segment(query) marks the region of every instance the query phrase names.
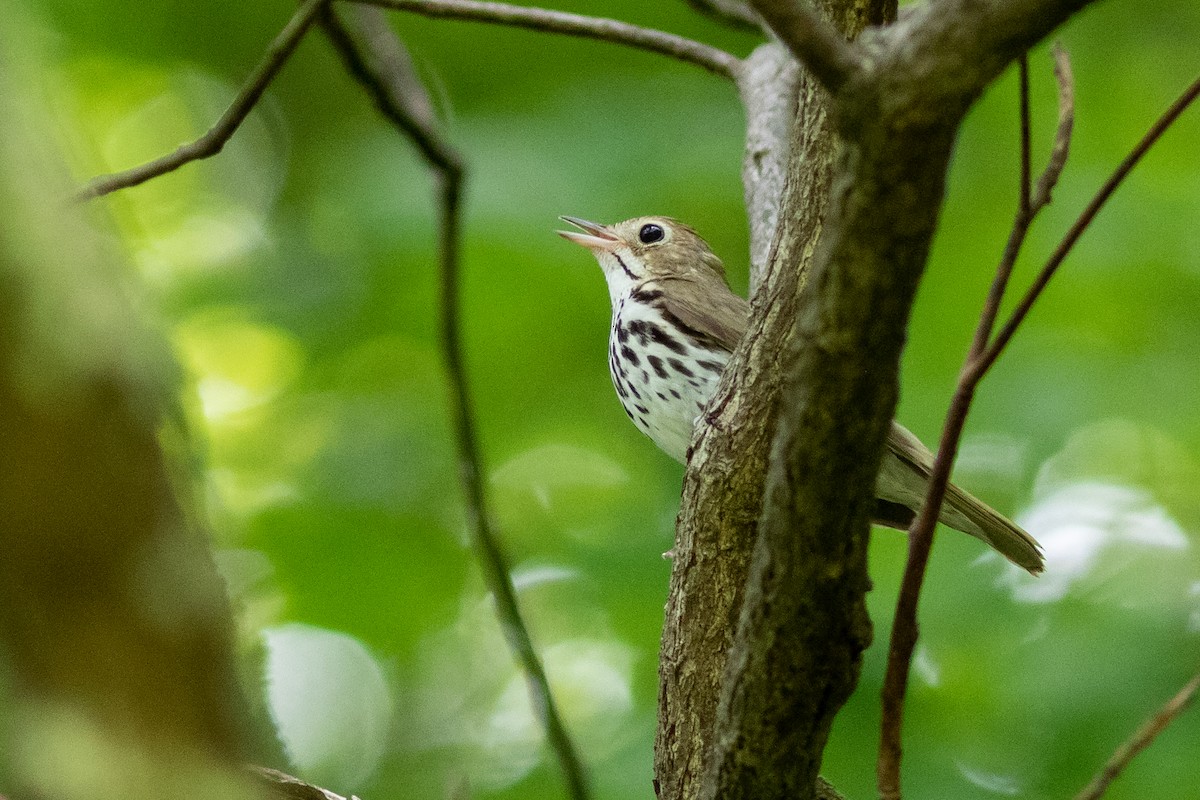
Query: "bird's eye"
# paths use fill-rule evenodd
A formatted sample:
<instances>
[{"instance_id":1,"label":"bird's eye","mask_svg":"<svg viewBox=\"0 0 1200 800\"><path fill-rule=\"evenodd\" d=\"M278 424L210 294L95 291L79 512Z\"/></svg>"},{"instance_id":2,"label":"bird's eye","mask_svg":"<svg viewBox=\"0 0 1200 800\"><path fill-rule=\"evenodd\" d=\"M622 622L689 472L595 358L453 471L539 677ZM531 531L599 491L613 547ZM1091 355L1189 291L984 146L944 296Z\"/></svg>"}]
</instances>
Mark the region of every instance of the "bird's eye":
<instances>
[{"instance_id":1,"label":"bird's eye","mask_svg":"<svg viewBox=\"0 0 1200 800\"><path fill-rule=\"evenodd\" d=\"M654 224L646 224L640 228L638 236L640 241L644 244L651 244L662 240L665 234L664 230L660 225Z\"/></svg>"}]
</instances>

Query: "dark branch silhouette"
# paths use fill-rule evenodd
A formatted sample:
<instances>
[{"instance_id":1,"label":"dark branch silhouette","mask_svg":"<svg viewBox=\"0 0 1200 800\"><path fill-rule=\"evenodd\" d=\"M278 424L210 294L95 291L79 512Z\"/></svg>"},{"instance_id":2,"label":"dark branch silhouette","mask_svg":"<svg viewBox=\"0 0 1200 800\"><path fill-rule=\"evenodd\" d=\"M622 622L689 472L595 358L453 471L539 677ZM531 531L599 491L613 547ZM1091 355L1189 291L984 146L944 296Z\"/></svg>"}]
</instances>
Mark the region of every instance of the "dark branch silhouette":
<instances>
[{"instance_id":1,"label":"dark branch silhouette","mask_svg":"<svg viewBox=\"0 0 1200 800\"><path fill-rule=\"evenodd\" d=\"M438 18L445 18L486 22L598 40L637 48L691 63L728 78L736 79L741 63L740 59L718 48L673 34L637 26L621 21L537 8L476 0L352 0L361 3Z\"/></svg>"},{"instance_id":2,"label":"dark branch silhouette","mask_svg":"<svg viewBox=\"0 0 1200 800\"><path fill-rule=\"evenodd\" d=\"M210 157L219 153L259 101L268 86L292 54L316 17L331 0L306 0L268 47L263 59L246 81L235 99L218 120L205 134L170 153L130 169L94 178L74 195L75 201L85 201L122 189L132 187L175 170L190 162Z\"/></svg>"},{"instance_id":3,"label":"dark branch silhouette","mask_svg":"<svg viewBox=\"0 0 1200 800\"><path fill-rule=\"evenodd\" d=\"M1073 113L1073 93L1069 63L1061 50L1055 49L1060 109L1056 139L1047 166L1034 188L1029 185L1027 99L1022 98L1022 174L1019 210L949 408L924 504L909 531L909 551L895 617L883 691L883 720L879 761L877 767L881 798L898 798L901 751L900 731L909 669L918 634L916 611L936 524L936 509L940 508L957 448L976 388L1008 343L1053 275L1110 196L1155 142L1200 94L1200 79L1194 83L1171 105L1108 178L1066 234L1006 323L989 343L989 339L1008 280L1033 217L1046 206L1068 156ZM1021 79L1022 96L1028 94L1027 80Z\"/></svg>"},{"instance_id":4,"label":"dark branch silhouette","mask_svg":"<svg viewBox=\"0 0 1200 800\"><path fill-rule=\"evenodd\" d=\"M462 348L459 279L461 228L460 200L465 171L463 160L438 129L426 91L413 72L408 55L377 8L351 8L353 24L341 20L331 8L321 18L322 26L350 72L374 100L381 113L414 142L437 177L439 216L440 336L451 389L453 425L458 449L459 471L467 506L467 524L485 582L492 594L500 624L512 653L526 674L533 707L562 770L572 800L586 800L588 792L584 768L559 713L542 664L522 616L504 550L492 525L482 477L482 465Z\"/></svg>"}]
</instances>

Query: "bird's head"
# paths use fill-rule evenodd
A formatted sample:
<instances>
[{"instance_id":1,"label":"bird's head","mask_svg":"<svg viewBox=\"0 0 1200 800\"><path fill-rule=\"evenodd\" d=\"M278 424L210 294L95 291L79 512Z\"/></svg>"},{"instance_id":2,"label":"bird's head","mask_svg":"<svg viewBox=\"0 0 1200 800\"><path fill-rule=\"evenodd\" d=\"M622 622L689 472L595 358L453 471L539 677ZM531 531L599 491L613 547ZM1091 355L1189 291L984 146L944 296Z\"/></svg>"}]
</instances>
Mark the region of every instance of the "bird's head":
<instances>
[{"instance_id":1,"label":"bird's head","mask_svg":"<svg viewBox=\"0 0 1200 800\"><path fill-rule=\"evenodd\" d=\"M602 268L614 297L623 289L637 285L648 279L677 279L705 281L715 277L725 282L724 265L706 243L692 228L672 218L655 216L635 218L611 225L603 225L564 215L563 220L579 228L583 232L559 231L560 236L590 249Z\"/></svg>"}]
</instances>

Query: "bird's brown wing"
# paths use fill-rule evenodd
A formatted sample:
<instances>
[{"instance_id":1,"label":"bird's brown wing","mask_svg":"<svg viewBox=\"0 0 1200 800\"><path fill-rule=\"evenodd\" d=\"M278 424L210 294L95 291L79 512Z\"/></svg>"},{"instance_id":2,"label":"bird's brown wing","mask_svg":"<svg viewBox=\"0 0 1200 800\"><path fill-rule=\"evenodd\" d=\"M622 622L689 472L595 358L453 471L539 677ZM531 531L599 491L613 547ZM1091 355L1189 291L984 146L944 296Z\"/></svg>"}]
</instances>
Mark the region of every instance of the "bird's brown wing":
<instances>
[{"instance_id":1,"label":"bird's brown wing","mask_svg":"<svg viewBox=\"0 0 1200 800\"><path fill-rule=\"evenodd\" d=\"M718 287L697 286L696 281L674 278L666 278L655 281L663 286L663 296L659 298L660 308L668 322L674 322L685 333L702 345L714 349L733 351L747 328L749 313L749 303L728 289L722 281Z\"/></svg>"}]
</instances>

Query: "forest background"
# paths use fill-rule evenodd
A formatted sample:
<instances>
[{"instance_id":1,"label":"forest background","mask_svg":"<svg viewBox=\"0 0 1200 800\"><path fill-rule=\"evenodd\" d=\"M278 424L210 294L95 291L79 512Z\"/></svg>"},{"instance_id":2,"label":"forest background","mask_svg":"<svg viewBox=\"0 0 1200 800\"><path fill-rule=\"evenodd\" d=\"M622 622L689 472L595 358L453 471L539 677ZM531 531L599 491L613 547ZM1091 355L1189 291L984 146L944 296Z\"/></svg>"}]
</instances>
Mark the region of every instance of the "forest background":
<instances>
[{"instance_id":1,"label":"forest background","mask_svg":"<svg viewBox=\"0 0 1200 800\"><path fill-rule=\"evenodd\" d=\"M105 235L127 257L138 308L166 332L184 369L183 401L203 464L197 470L221 568L236 602L251 683L261 680L298 774L337 791L369 798L440 798L469 785L473 798L561 797L561 788L468 548L436 331L435 209L426 167L379 117L320 35L309 36L221 155L97 202ZM465 157L464 344L498 531L509 549L520 599L600 798L649 798L657 683L656 662L681 470L627 423L607 379L607 291L591 257L553 235L559 213L605 221L666 213L694 225L725 260L737 291L746 289L747 236L740 178L743 119L731 85L695 67L613 46L491 26L391 16L437 99L449 136ZM1036 580L1017 574L966 536L939 535L922 609L922 640L906 723L909 789L914 797L1070 797L1139 721L1195 672L1200 653L1200 413L1200 145L1200 117L1191 113L1171 130L1102 213L977 397L956 471L957 480L1023 523L1047 545L1048 573ZM293 9L286 4L134 5L40 0L9 14L28 93L48 109L64 156L78 180L143 162L208 129ZM898 418L932 444L1015 207L1018 151L1015 76L1009 73L971 112L958 143L944 216L910 331ZM1071 161L1014 280L1028 279L1091 193L1197 70L1200 7L1184 0L1154 5L1111 1L1086 11L1060 32L1076 77L1076 129ZM875 636L857 693L837 721L822 773L851 798L871 795L886 634L903 563L903 536L879 530L871 550ZM1200 717L1180 719L1108 796L1186 797L1195 785ZM673 31L745 55L759 40L696 15L684 2L561 3L558 7ZM1055 90L1044 46L1031 54L1036 153L1045 154L1055 120Z\"/></svg>"}]
</instances>

